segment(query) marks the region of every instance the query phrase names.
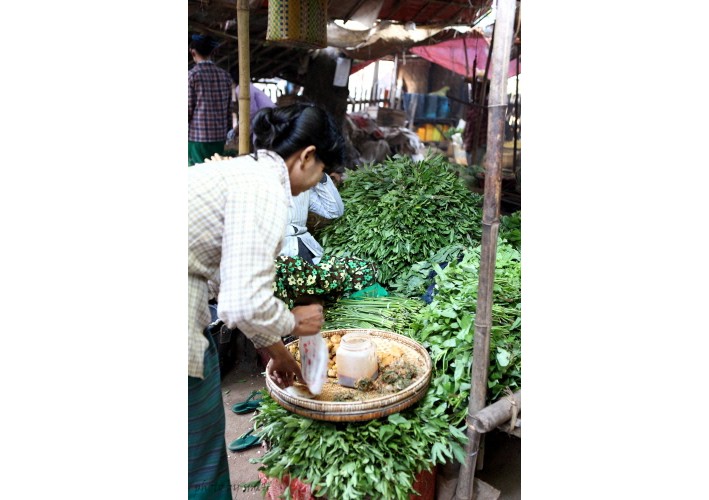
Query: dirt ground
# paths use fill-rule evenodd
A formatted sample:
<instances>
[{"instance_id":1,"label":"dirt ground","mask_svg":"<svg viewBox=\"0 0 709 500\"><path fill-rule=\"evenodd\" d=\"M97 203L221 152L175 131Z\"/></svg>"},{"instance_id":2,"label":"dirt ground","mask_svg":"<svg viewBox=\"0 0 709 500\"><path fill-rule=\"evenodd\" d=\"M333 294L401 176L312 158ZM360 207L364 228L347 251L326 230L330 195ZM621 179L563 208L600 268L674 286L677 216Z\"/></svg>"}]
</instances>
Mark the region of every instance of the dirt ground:
<instances>
[{"instance_id":1,"label":"dirt ground","mask_svg":"<svg viewBox=\"0 0 709 500\"><path fill-rule=\"evenodd\" d=\"M225 437L227 445L235 440L253 428L252 418L255 413L237 414L231 410L231 406L248 398L252 391L265 388L265 382L261 367L254 363L249 365L240 364L231 370L222 381L222 391L226 421L226 428ZM264 449L261 445L239 452L234 452L227 450L228 457L233 499L264 498L258 488L244 490L242 484L258 480L258 464L253 464L248 461L263 455Z\"/></svg>"},{"instance_id":2,"label":"dirt ground","mask_svg":"<svg viewBox=\"0 0 709 500\"><path fill-rule=\"evenodd\" d=\"M501 492L498 500L521 500L521 439L514 437L502 432L493 432L486 435L484 462L483 470L477 472L476 476ZM247 362L242 361L229 371L222 381L222 390L226 420L226 430L225 437L227 445L244 434L253 427L252 417L254 413L238 415L231 410L232 405L245 400L252 391L265 388L263 369L257 361ZM262 494L258 488L245 489L242 484L258 480L258 464L249 463L249 459L261 457L265 451L263 447L259 446L240 452L227 451L234 500L249 499L263 499Z\"/></svg>"}]
</instances>

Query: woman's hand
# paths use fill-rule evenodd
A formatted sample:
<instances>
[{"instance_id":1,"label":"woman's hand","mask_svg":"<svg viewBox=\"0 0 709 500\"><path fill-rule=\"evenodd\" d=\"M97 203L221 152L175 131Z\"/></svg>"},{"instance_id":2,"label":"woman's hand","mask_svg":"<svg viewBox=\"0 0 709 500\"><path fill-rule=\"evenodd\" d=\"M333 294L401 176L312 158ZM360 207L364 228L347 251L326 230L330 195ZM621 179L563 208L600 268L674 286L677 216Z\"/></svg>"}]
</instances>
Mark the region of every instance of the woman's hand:
<instances>
[{"instance_id":1,"label":"woman's hand","mask_svg":"<svg viewBox=\"0 0 709 500\"><path fill-rule=\"evenodd\" d=\"M271 378L277 385L283 389L292 385L296 379L303 380L301 371L299 365L284 345L282 341L278 342L265 348L271 358Z\"/></svg>"},{"instance_id":2,"label":"woman's hand","mask_svg":"<svg viewBox=\"0 0 709 500\"><path fill-rule=\"evenodd\" d=\"M321 303L314 303L314 304L298 306L294 307L290 312L295 316L296 322L292 334L299 337L313 335L319 333L324 322L323 307Z\"/></svg>"}]
</instances>

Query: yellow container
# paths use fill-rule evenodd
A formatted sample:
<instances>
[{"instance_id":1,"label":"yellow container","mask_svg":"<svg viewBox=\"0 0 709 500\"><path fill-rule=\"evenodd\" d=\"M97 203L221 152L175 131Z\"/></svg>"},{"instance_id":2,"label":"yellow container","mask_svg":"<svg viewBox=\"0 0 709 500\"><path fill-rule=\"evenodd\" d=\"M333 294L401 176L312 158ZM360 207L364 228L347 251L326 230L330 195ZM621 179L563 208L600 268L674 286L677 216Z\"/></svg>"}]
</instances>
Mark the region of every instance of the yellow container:
<instances>
[{"instance_id":1,"label":"yellow container","mask_svg":"<svg viewBox=\"0 0 709 500\"><path fill-rule=\"evenodd\" d=\"M429 124L431 123L425 125L425 141L428 142L433 141L434 128L433 124Z\"/></svg>"},{"instance_id":2,"label":"yellow container","mask_svg":"<svg viewBox=\"0 0 709 500\"><path fill-rule=\"evenodd\" d=\"M422 142L426 140L426 131L425 127L418 127L417 132L417 134Z\"/></svg>"},{"instance_id":3,"label":"yellow container","mask_svg":"<svg viewBox=\"0 0 709 500\"><path fill-rule=\"evenodd\" d=\"M439 142L443 140L443 136L440 131L439 128L434 125L433 124L432 139L430 140L434 141Z\"/></svg>"}]
</instances>

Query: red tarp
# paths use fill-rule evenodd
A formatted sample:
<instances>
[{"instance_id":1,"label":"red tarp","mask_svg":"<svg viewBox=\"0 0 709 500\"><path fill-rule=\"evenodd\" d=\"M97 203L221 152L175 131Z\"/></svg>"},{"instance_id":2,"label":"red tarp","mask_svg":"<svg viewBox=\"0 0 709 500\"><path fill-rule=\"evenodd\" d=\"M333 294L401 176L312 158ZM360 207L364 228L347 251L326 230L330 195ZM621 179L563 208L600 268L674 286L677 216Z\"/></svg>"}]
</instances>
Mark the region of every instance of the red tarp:
<instances>
[{"instance_id":1,"label":"red tarp","mask_svg":"<svg viewBox=\"0 0 709 500\"><path fill-rule=\"evenodd\" d=\"M445 41L434 45L411 47L410 52L463 76L473 76L473 65L475 60L478 72L484 72L489 51L489 44L482 34L475 33ZM508 77L516 76L517 72L517 60L510 61ZM465 52L467 51L467 69ZM487 70L489 76L492 70Z\"/></svg>"}]
</instances>

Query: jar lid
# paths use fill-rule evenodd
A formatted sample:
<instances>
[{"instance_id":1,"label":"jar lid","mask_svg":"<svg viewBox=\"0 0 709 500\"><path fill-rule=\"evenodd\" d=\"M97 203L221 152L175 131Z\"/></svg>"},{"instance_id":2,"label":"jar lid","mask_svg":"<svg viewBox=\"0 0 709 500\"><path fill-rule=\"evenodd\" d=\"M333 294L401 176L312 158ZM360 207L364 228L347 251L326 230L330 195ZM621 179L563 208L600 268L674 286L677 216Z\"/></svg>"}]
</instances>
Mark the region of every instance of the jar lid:
<instances>
[{"instance_id":1,"label":"jar lid","mask_svg":"<svg viewBox=\"0 0 709 500\"><path fill-rule=\"evenodd\" d=\"M354 350L364 350L373 347L373 343L369 337L369 335L358 333L345 334L341 339L340 345L343 346L344 345L347 349Z\"/></svg>"}]
</instances>

